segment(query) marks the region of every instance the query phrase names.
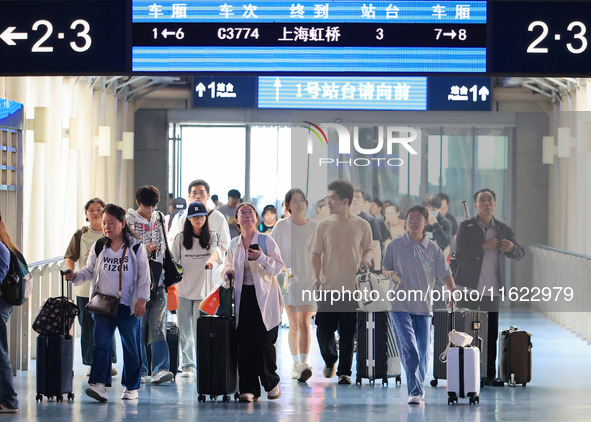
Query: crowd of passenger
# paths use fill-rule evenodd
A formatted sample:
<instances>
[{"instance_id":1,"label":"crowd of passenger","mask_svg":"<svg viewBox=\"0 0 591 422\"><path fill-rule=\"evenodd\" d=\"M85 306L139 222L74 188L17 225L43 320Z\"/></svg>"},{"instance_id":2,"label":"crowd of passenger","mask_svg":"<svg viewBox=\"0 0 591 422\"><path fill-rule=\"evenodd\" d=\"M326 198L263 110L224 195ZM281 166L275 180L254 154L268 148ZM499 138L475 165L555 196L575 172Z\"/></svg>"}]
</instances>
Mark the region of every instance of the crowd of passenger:
<instances>
[{"instance_id":1,"label":"crowd of passenger","mask_svg":"<svg viewBox=\"0 0 591 422\"><path fill-rule=\"evenodd\" d=\"M450 210L450 198L445 194L426 194L418 206L407 196L400 205L371 197L362 189L340 179L328 184L328 195L314 204L312 216L305 192L296 187L286 192L280 216L274 204L265 205L260 215L253 204L243 201L239 190L229 190L227 203L222 204L204 180L194 180L187 188L187 198L175 198L166 216L157 209L161 199L156 186L141 186L135 194L137 208L126 210L114 204L106 204L99 198L92 198L83 206L87 224L75 232L66 250L66 279L73 283L80 314L82 364L89 366L87 395L99 401L108 401L108 390L116 371L115 329L119 328L124 360L121 380L124 400L137 400L142 382L159 385L172 381L178 361L170 356L166 338L168 311L175 312L179 327L180 377L193 379L203 362L197 362L196 330L200 303L231 274L234 279L240 402L258 401L262 385L270 401L281 396L275 345L283 312L287 315L289 348L292 356L291 378L306 383L314 373L309 357L312 340L312 319L316 326L316 335L324 364L322 375L344 385L351 383L358 304L345 300L337 305L303 299L303 291L341 289L354 291L356 275L360 266L383 272L391 281L392 288L429 290L439 281L452 293L457 285L477 289L487 287L494 297L503 282L503 257L522 259L524 252L510 228L493 217L497 197L491 189L481 189L472 196L477 216L458 222ZM425 397L424 385L433 309L429 301L392 307L391 318L407 381L409 404L419 404ZM1 412L16 411L19 405L14 391L6 341L6 324L12 308L0 297L0 372ZM499 385L495 372L498 308L489 312L491 323L488 341L489 367L485 376L488 385ZM88 313L86 306L97 293L120 297L118 312L114 317ZM9 237L0 216L0 279L4 279L10 265L10 253L20 253ZM164 260L167 251L183 269L182 280L173 287L165 286ZM449 263L453 253L467 264L452 275Z\"/></svg>"}]
</instances>

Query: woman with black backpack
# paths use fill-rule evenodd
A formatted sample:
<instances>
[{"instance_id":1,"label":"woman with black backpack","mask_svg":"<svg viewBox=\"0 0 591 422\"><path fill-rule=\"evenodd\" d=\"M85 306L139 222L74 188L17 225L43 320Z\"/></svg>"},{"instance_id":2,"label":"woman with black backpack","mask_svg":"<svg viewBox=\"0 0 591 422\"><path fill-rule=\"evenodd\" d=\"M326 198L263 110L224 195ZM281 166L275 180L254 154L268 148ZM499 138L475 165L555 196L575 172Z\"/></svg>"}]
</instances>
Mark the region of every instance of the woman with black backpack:
<instances>
[{"instance_id":1,"label":"woman with black backpack","mask_svg":"<svg viewBox=\"0 0 591 422\"><path fill-rule=\"evenodd\" d=\"M125 222L126 211L115 204L107 204L102 215L102 228L105 236L97 241L91 249L86 265L78 271L68 271L64 278L78 286L88 280L92 280L90 299L87 309L94 304L94 340L93 363L86 394L100 402L106 402L108 398L106 385L111 383L111 345L115 328L119 329L123 348L124 368L121 383L125 387L121 399L126 400L137 399L140 382L141 359L140 352L140 318L145 314L146 304L150 297L150 273L146 248ZM115 302L117 309L113 316L99 313L96 304L118 298Z\"/></svg>"}]
</instances>

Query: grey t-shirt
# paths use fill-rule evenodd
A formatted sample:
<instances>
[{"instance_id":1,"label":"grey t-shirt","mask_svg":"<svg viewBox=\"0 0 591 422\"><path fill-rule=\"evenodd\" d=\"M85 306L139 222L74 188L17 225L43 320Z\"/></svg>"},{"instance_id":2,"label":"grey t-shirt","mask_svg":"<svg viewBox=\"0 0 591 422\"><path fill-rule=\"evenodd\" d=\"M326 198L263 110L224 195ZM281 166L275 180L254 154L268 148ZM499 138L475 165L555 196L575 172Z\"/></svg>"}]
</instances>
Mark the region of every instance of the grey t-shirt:
<instances>
[{"instance_id":1,"label":"grey t-shirt","mask_svg":"<svg viewBox=\"0 0 591 422\"><path fill-rule=\"evenodd\" d=\"M230 233L230 237L233 238L240 235L240 231L236 228L235 224L235 219L236 211L237 207L231 208L226 205L222 205L217 209L226 217L229 227Z\"/></svg>"},{"instance_id":2,"label":"grey t-shirt","mask_svg":"<svg viewBox=\"0 0 591 422\"><path fill-rule=\"evenodd\" d=\"M383 261L383 269L396 271L402 281L395 293L396 300L391 301L392 306L391 310L395 312L406 312L419 315L432 315L431 297L429 293L432 289L437 278L442 279L452 274L442 251L435 243L424 236L420 243L414 243L406 232L404 235L393 240L388 244Z\"/></svg>"}]
</instances>

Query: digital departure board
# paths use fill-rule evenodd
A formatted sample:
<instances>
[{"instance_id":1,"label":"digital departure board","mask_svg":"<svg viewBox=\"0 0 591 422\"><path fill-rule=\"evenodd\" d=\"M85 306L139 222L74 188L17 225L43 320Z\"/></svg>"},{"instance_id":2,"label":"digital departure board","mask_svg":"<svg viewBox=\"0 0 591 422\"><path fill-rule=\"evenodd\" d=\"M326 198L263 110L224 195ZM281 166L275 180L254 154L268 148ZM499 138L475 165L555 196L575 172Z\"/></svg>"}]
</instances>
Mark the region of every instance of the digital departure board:
<instances>
[{"instance_id":1,"label":"digital departure board","mask_svg":"<svg viewBox=\"0 0 591 422\"><path fill-rule=\"evenodd\" d=\"M516 1L512 0L466 1L404 1L310 0L296 1L258 0L32 0L0 0L0 75L92 75L175 74L255 76L381 76L385 77L432 76L588 76L591 72L591 48L589 41L591 26L591 1Z\"/></svg>"},{"instance_id":2,"label":"digital departure board","mask_svg":"<svg viewBox=\"0 0 591 422\"><path fill-rule=\"evenodd\" d=\"M260 0L180 2L176 0L133 0L133 29L132 72L242 72L263 73L292 72L369 73L486 73L486 39L487 1L332 1L328 2L306 1L299 2Z\"/></svg>"}]
</instances>

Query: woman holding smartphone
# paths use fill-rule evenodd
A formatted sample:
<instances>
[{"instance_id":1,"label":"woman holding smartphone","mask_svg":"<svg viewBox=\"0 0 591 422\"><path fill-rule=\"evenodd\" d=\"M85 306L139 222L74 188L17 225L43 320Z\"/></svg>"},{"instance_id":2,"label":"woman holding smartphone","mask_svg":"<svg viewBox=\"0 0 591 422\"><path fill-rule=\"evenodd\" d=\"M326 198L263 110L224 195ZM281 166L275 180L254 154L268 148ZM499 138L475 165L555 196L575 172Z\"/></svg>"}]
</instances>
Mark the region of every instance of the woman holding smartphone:
<instances>
[{"instance_id":1,"label":"woman holding smartphone","mask_svg":"<svg viewBox=\"0 0 591 422\"><path fill-rule=\"evenodd\" d=\"M284 266L277 244L271 237L257 232L258 215L253 205L248 203L239 204L236 213L236 221L241 234L232 240L226 259L223 276L234 275L236 320L238 336L238 362L240 402L254 402L261 396L260 382L267 393L267 399L274 400L281 396L277 371L275 343L278 335L278 328L283 308L283 302L279 285L275 277L280 273Z\"/></svg>"}]
</instances>

